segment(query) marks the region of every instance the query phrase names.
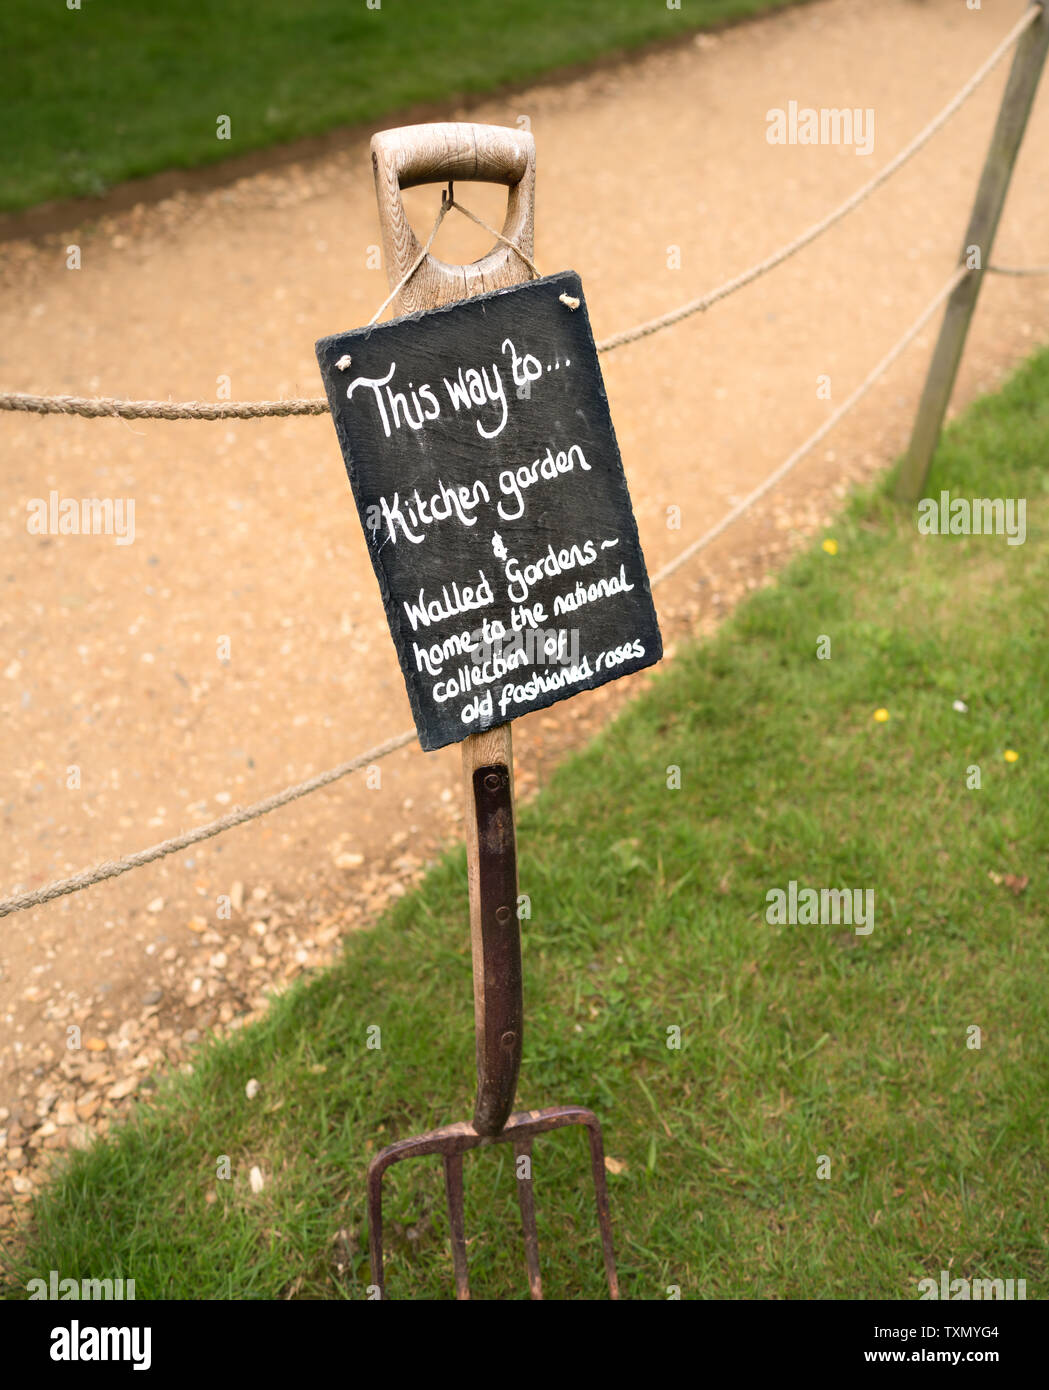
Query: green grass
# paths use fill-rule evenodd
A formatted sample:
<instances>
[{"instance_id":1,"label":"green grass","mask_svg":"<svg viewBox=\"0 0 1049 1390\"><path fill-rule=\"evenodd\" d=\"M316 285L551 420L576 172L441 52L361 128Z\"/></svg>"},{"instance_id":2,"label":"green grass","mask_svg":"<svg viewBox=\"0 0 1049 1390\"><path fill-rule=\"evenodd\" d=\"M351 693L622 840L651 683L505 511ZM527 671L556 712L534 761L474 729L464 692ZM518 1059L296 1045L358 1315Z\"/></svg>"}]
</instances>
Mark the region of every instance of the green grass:
<instances>
[{"instance_id":1,"label":"green grass","mask_svg":"<svg viewBox=\"0 0 1049 1390\"><path fill-rule=\"evenodd\" d=\"M0 8L4 128L0 168L0 211L20 209L45 199L100 194L115 182L171 168L190 168L352 123L369 121L416 103L442 102L533 79L556 68L780 7L796 0L686 0L680 9L668 10L662 0L533 0L527 4L495 4L490 0L386 0L374 11L361 0L184 0L175 3L144 3L140 0L81 0L80 10L68 10L63 0L6 0ZM216 121L228 115L231 139L218 140Z\"/></svg>"},{"instance_id":2,"label":"green grass","mask_svg":"<svg viewBox=\"0 0 1049 1390\"><path fill-rule=\"evenodd\" d=\"M1026 1278L1029 1298L1046 1297L1047 991L1049 588L1049 351L950 431L928 491L1028 498L1027 544L1009 548L1003 538L923 537L880 489L854 501L833 529L838 555L815 548L737 612L713 641L685 650L596 742L571 759L520 817L521 884L533 907L524 932L527 1030L519 1106L588 1103L602 1116L608 1153L627 1166L609 1181L624 1296L659 1300L676 1284L685 1298L915 1298L915 1280L951 1267L952 1276ZM35 1275L135 1278L139 1298L363 1297L367 1282L364 1170L377 1145L471 1114L473 1050L464 856L454 853L374 931L352 938L339 965L279 999L266 1021L202 1052L193 1075L173 1077L127 1126L72 1164L39 1198L7 1288L14 1298ZM547 1295L600 1298L603 1286L584 1145L578 1130L537 1141L535 1173ZM453 1291L438 1161L397 1167L387 1181L390 1295L442 1299ZM497 1148L466 1158L471 1274L477 1296L524 1297L526 1289L509 1155ZM789 882L874 889L874 930L767 924L765 894ZM247 1172L257 1163L268 1177L263 1193L251 1194ZM992 876L1030 875L1021 895ZM814 659L819 635L832 637L832 659ZM233 1178L215 1181L218 1156L231 1157ZM382 1050L366 1049L371 1024L382 1027ZM971 1024L984 1030L979 1051L965 1046ZM669 1026L681 1027L681 1050L665 1046ZM969 766L981 768L981 789L966 789ZM830 1157L830 1180L817 1179L818 1156ZM681 768L681 789L667 789L669 766ZM262 1083L254 1102L243 1095L250 1076Z\"/></svg>"}]
</instances>

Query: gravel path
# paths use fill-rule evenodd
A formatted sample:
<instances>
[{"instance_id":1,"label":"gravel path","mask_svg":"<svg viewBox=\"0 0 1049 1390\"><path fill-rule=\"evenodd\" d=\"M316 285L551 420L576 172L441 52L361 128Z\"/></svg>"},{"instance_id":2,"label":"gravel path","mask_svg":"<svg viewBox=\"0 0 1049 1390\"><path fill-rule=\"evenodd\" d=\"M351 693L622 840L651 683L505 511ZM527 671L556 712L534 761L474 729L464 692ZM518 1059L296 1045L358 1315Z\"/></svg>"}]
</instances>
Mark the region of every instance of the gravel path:
<instances>
[{"instance_id":1,"label":"gravel path","mask_svg":"<svg viewBox=\"0 0 1049 1390\"><path fill-rule=\"evenodd\" d=\"M0 417L4 607L0 678L3 893L139 848L319 771L411 725L410 713L329 418L199 424ZM947 100L1016 19L1017 5L991 2L972 12L956 0L831 0L575 79L445 113L448 118L511 124L527 114L540 152L536 260L546 273L570 266L581 272L598 337L665 311L757 261L853 191ZM412 747L385 760L378 789L358 775L250 826L76 896L3 920L0 946L0 1225L31 1192L50 1154L85 1143L140 1091L157 1061L185 1065L202 1033L259 1015L271 991L324 962L459 833L457 750L425 756ZM313 340L365 322L384 297L366 134L353 135L339 154L117 215L43 241L0 246L0 382L5 390L212 400L224 375L236 399L321 394ZM606 381L650 570L660 567L769 472L846 395L946 279L957 251L1007 69L1006 62L933 145L852 217L786 267L701 317L604 358ZM779 491L656 595L667 642L705 631L831 515L847 485L884 467L905 444L934 329ZM986 284L956 394L956 408L988 388L1049 335L1049 280L995 280ZM563 751L588 737L647 676L640 675L522 721L516 728L519 791L532 795ZM1041 94L1019 164L994 258L1005 263L1047 263L1049 98ZM766 111L798 105L875 109L875 150L768 145ZM135 538L28 535L27 502L59 496L135 498ZM485 232L449 217L435 249L448 260L471 259L488 249ZM488 221L501 220L501 190L458 184L456 194ZM416 228L430 227L437 190L413 190L405 199ZM81 270L65 268L70 244L81 247ZM820 375L832 378L831 402L816 397ZM666 527L669 506L681 507L681 530ZM233 900L229 919L216 915L220 894Z\"/></svg>"}]
</instances>

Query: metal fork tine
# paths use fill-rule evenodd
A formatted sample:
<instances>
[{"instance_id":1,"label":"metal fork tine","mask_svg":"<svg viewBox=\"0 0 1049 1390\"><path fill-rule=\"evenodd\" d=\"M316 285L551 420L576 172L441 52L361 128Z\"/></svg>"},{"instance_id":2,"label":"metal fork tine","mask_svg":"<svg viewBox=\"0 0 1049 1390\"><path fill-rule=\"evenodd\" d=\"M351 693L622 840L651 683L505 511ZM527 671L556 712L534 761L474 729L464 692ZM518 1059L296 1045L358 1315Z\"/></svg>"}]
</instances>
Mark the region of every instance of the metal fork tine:
<instances>
[{"instance_id":1,"label":"metal fork tine","mask_svg":"<svg viewBox=\"0 0 1049 1390\"><path fill-rule=\"evenodd\" d=\"M532 1171L532 1139L526 1135L514 1139L515 1168L531 1299L542 1302L543 1296L539 1260ZM527 1159L526 1175L522 1176L519 1170L519 1161L522 1156Z\"/></svg>"},{"instance_id":2,"label":"metal fork tine","mask_svg":"<svg viewBox=\"0 0 1049 1390\"><path fill-rule=\"evenodd\" d=\"M586 1123L590 1147L592 1171L605 1268L611 1300L618 1300L619 1294L604 1161L603 1144L600 1126L595 1116L592 1123Z\"/></svg>"},{"instance_id":3,"label":"metal fork tine","mask_svg":"<svg viewBox=\"0 0 1049 1390\"><path fill-rule=\"evenodd\" d=\"M472 1124L459 1122L393 1143L374 1156L369 1166L367 1180L372 1279L384 1300L386 1295L383 1265L382 1224L382 1175L389 1166L407 1159L440 1153L443 1161L457 1296L461 1301L470 1299L465 1236L462 1157L466 1151L511 1141L515 1157L515 1178L519 1158L528 1158L527 1177L516 1177L531 1297L537 1301L543 1298L539 1261L532 1172L532 1148L535 1137L569 1125L584 1125L588 1131L592 1171L608 1286L613 1300L619 1298L600 1124L594 1112L574 1104L512 1114L496 1136L479 1134Z\"/></svg>"},{"instance_id":4,"label":"metal fork tine","mask_svg":"<svg viewBox=\"0 0 1049 1390\"><path fill-rule=\"evenodd\" d=\"M382 1235L382 1186L383 1166L373 1161L369 1168L367 1179L368 1218L370 1261L373 1285L378 1287L380 1300L385 1298L384 1269Z\"/></svg>"},{"instance_id":5,"label":"metal fork tine","mask_svg":"<svg viewBox=\"0 0 1049 1390\"><path fill-rule=\"evenodd\" d=\"M463 1166L461 1153L445 1153L444 1158L445 1181L457 1299L464 1302L470 1299L464 1220Z\"/></svg>"}]
</instances>

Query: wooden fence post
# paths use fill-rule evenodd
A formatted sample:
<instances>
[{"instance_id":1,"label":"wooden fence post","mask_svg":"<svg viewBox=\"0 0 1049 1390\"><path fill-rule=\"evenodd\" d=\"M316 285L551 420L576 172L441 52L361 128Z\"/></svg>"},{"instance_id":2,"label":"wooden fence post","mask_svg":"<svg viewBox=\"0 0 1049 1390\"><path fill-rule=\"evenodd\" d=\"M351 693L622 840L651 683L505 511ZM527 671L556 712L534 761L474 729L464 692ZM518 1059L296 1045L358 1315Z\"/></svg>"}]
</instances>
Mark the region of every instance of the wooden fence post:
<instances>
[{"instance_id":1,"label":"wooden fence post","mask_svg":"<svg viewBox=\"0 0 1049 1390\"><path fill-rule=\"evenodd\" d=\"M1019 39L963 244L960 260L965 264L970 246L979 248L980 265L961 281L949 299L917 413L909 446L896 485L896 495L899 500L914 501L922 494L953 389L969 327L991 251L1010 180L1049 47L1049 9L1037 0L1041 14Z\"/></svg>"}]
</instances>

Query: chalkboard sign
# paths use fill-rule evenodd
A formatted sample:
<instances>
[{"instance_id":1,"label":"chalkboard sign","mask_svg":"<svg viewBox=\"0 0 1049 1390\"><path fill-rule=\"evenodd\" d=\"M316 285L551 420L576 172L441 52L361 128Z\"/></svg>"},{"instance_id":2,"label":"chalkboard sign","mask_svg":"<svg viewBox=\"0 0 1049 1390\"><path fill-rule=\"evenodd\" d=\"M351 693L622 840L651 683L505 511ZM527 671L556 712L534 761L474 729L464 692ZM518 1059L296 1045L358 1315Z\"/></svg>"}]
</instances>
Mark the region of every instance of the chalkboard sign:
<instances>
[{"instance_id":1,"label":"chalkboard sign","mask_svg":"<svg viewBox=\"0 0 1049 1390\"><path fill-rule=\"evenodd\" d=\"M423 748L430 751L643 668L661 659L662 643L579 278L567 271L376 326L322 339L315 349ZM575 311L559 300L562 293L581 301Z\"/></svg>"}]
</instances>

